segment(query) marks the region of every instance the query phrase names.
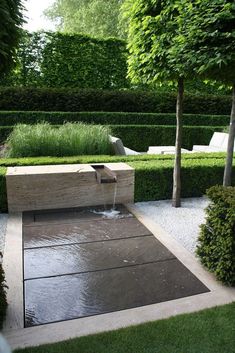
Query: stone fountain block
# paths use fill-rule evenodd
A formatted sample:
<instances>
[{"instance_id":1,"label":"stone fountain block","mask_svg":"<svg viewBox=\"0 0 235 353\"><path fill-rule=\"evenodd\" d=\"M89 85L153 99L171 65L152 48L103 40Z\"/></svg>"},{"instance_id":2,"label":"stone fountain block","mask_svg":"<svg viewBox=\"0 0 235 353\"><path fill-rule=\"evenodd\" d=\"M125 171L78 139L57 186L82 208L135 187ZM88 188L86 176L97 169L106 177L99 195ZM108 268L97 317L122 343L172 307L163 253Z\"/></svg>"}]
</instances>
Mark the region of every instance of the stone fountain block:
<instances>
[{"instance_id":1,"label":"stone fountain block","mask_svg":"<svg viewBox=\"0 0 235 353\"><path fill-rule=\"evenodd\" d=\"M8 204L9 212L19 212L33 210L54 209L87 206L91 206L107 204L113 204L115 190L116 188L116 203L132 203L134 200L134 169L125 163L106 163L104 164L94 164L90 165L86 164L60 165L39 166L19 167L9 167L6 176ZM101 183L97 175L96 167L103 165L108 169L112 175L115 175L116 182L105 183Z\"/></svg>"}]
</instances>

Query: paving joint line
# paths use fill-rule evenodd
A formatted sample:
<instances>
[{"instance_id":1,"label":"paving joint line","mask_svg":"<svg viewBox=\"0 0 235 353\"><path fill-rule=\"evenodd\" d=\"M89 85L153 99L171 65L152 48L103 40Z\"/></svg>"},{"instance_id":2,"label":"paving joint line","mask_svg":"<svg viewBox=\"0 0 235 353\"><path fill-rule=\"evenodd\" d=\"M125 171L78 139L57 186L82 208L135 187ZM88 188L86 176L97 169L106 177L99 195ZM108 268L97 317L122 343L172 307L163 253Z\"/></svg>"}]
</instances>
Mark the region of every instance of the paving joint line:
<instances>
[{"instance_id":1,"label":"paving joint line","mask_svg":"<svg viewBox=\"0 0 235 353\"><path fill-rule=\"evenodd\" d=\"M50 278L63 277L68 276L85 274L101 272L104 271L117 270L125 268L128 268L135 267L157 263L161 263L169 261L177 260L177 258L175 257L171 257L171 258L160 260L147 262L139 264L128 265L124 266L107 268L95 270L74 272L75 273L68 273L55 275L39 277L27 278L23 280L25 282L35 280L40 280Z\"/></svg>"}]
</instances>

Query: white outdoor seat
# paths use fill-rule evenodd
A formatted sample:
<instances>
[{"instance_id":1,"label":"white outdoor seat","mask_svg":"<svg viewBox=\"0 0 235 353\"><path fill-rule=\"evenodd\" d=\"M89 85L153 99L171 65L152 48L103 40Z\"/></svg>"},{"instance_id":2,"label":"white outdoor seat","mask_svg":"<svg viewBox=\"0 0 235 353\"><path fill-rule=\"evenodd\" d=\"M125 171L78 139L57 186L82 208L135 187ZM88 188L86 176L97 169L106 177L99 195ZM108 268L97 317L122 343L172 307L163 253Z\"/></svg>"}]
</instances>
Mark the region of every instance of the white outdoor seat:
<instances>
[{"instance_id":1,"label":"white outdoor seat","mask_svg":"<svg viewBox=\"0 0 235 353\"><path fill-rule=\"evenodd\" d=\"M118 155L140 155L141 153L128 148L124 146L122 140L119 138L113 136L109 136L114 149L115 154Z\"/></svg>"},{"instance_id":2,"label":"white outdoor seat","mask_svg":"<svg viewBox=\"0 0 235 353\"><path fill-rule=\"evenodd\" d=\"M227 150L228 134L226 133L219 132L215 132L212 137L210 141L209 145L194 145L193 147L193 151L196 152L224 152Z\"/></svg>"}]
</instances>

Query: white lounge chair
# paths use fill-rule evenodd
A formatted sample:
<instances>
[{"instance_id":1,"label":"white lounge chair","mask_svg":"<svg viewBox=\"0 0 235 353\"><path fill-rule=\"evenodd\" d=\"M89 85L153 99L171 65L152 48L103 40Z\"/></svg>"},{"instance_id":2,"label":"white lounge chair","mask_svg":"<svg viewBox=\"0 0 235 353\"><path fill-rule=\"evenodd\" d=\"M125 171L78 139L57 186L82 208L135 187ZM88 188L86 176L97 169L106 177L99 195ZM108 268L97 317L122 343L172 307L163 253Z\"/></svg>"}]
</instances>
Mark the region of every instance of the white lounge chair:
<instances>
[{"instance_id":1,"label":"white lounge chair","mask_svg":"<svg viewBox=\"0 0 235 353\"><path fill-rule=\"evenodd\" d=\"M113 146L115 154L118 155L138 155L142 154L142 153L135 151L124 146L122 140L119 138L113 137L115 136L110 136L110 140Z\"/></svg>"},{"instance_id":2,"label":"white lounge chair","mask_svg":"<svg viewBox=\"0 0 235 353\"><path fill-rule=\"evenodd\" d=\"M110 136L110 140L113 146L115 154L118 155L135 155L146 154L146 152L138 152L124 146L122 140L119 138L112 136ZM150 146L147 152L147 154L174 154L175 152L175 146ZM181 149L182 153L189 153L192 152L186 149Z\"/></svg>"},{"instance_id":3,"label":"white lounge chair","mask_svg":"<svg viewBox=\"0 0 235 353\"><path fill-rule=\"evenodd\" d=\"M226 152L227 148L228 140L228 134L226 133L219 132L215 132L212 137L210 141L209 145L194 145L193 148L193 152Z\"/></svg>"}]
</instances>

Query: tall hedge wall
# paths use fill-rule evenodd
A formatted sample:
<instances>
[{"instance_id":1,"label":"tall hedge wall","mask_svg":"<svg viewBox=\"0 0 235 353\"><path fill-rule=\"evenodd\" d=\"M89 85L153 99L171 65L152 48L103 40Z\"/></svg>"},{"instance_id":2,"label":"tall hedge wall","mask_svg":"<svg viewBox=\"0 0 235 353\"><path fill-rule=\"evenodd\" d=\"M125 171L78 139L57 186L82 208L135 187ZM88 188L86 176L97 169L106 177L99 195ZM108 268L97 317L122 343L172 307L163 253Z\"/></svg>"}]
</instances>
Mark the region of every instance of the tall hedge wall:
<instances>
[{"instance_id":1,"label":"tall hedge wall","mask_svg":"<svg viewBox=\"0 0 235 353\"><path fill-rule=\"evenodd\" d=\"M79 122L107 125L119 125L123 124L140 125L176 125L176 118L175 113L137 113L115 112L61 112L15 111L0 111L0 126L10 126L18 123L31 124L42 122L48 122L51 124L61 124L64 122ZM228 115L211 115L189 114L185 114L183 118L184 125L197 126L224 126L228 125L230 119Z\"/></svg>"},{"instance_id":2,"label":"tall hedge wall","mask_svg":"<svg viewBox=\"0 0 235 353\"><path fill-rule=\"evenodd\" d=\"M78 112L84 112L101 111L114 112L173 113L175 112L176 96L174 93L158 93L147 91L132 91L126 90L122 91L114 90L102 90L86 89L80 90L64 89L26 88L2 87L0 90L0 110L20 111L45 111ZM212 96L214 95L200 96L185 94L184 109L185 114L199 114L230 115L231 107L231 96Z\"/></svg>"},{"instance_id":3,"label":"tall hedge wall","mask_svg":"<svg viewBox=\"0 0 235 353\"><path fill-rule=\"evenodd\" d=\"M164 126L146 125L110 125L111 130L113 135L121 138L125 146L140 152L146 152L149 146L156 146L175 145L175 126L170 126L162 125ZM210 140L212 136L215 131L223 131L223 127L205 126L183 126L183 147L187 149L192 149L193 145L208 145ZM0 126L0 143L4 143L9 135L13 129L13 126Z\"/></svg>"},{"instance_id":4,"label":"tall hedge wall","mask_svg":"<svg viewBox=\"0 0 235 353\"><path fill-rule=\"evenodd\" d=\"M175 140L176 128L173 126L129 125L111 125L112 134L122 139L123 143L125 146L140 152L146 152L149 146L175 146ZM215 131L222 131L224 127L200 126L193 127L191 126L183 126L183 134L182 147L188 149L192 149L193 145L208 145L212 136Z\"/></svg>"},{"instance_id":5,"label":"tall hedge wall","mask_svg":"<svg viewBox=\"0 0 235 353\"><path fill-rule=\"evenodd\" d=\"M18 86L51 87L76 87L85 88L89 87L107 89L126 88L130 85L126 78L127 70L127 56L126 43L118 39L96 39L88 36L77 34L72 35L53 32L40 32L28 33L26 32L22 38L19 49L17 53L17 67L8 75L0 81L1 85Z\"/></svg>"}]
</instances>

